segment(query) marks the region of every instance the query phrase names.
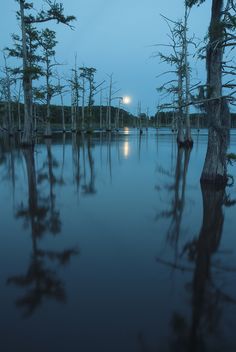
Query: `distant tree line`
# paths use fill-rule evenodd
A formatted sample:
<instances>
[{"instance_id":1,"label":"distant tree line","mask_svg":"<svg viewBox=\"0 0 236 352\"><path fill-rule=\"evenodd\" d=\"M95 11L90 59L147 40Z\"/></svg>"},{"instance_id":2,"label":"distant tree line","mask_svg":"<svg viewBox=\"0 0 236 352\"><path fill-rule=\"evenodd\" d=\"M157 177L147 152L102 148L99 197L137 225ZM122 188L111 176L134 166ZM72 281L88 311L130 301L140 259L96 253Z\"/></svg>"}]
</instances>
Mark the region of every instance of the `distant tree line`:
<instances>
[{"instance_id":1,"label":"distant tree line","mask_svg":"<svg viewBox=\"0 0 236 352\"><path fill-rule=\"evenodd\" d=\"M172 129L174 131L176 131L176 127L173 123L174 119L175 119L175 115L173 111L160 111L162 112L157 112L155 115L150 118L150 124L158 128L159 127L168 127ZM191 127L199 129L204 128L208 128L209 120L208 122L207 114L204 112L197 112L195 113L191 113L189 116ZM230 124L231 128L236 128L236 113L231 113L231 120Z\"/></svg>"},{"instance_id":2,"label":"distant tree line","mask_svg":"<svg viewBox=\"0 0 236 352\"><path fill-rule=\"evenodd\" d=\"M63 114L61 105L50 105L50 123L53 127L61 130L62 122L62 115L63 117L63 121L67 130L70 130L71 126L71 106L63 106ZM108 121L108 117L107 106L101 106L93 105L92 121L89 115L90 111L88 106L84 107L84 121L85 125L91 122L94 128L100 129L100 126L103 130L107 125ZM23 103L17 103L13 102L11 105L11 112L12 126L15 131L20 130L24 120L24 107ZM35 132L40 132L44 133L45 123L45 117L47 113L47 105L41 104L36 104L33 109L33 113L38 122ZM121 108L119 112L119 125L121 128L126 126L131 127L137 126L137 116L135 116ZM0 102L0 129L3 131L8 131L8 113L7 102ZM118 111L118 107L111 106L111 115L112 127L115 128L115 122L117 118ZM77 111L79 116L82 116L82 107L80 106ZM151 125L151 118L148 124ZM143 120L146 120L146 114Z\"/></svg>"},{"instance_id":3,"label":"distant tree line","mask_svg":"<svg viewBox=\"0 0 236 352\"><path fill-rule=\"evenodd\" d=\"M145 113L141 113L140 116L136 116L123 109L120 109L120 127L135 127L140 128L140 124L143 127L150 127L157 128L166 127L170 128L172 132L176 132L176 127L173 123L173 111L164 111L158 112L153 116L149 116ZM54 129L61 130L62 122L62 115L66 130L70 129L71 125L71 106L63 106L63 115L62 112L62 106L52 104L50 107L50 121ZM101 106L93 105L92 125L97 129L101 128L104 129L107 123L108 116L107 111L107 106ZM24 107L23 103L12 102L11 106L12 126L14 130L20 130L24 120ZM205 112L190 113L190 122L192 127L197 129L208 128L209 121ZM34 107L34 113L39 123L35 132L39 131L43 133L45 124L44 125L45 118L44 118L47 112L47 105L39 104ZM4 131L8 131L8 103L2 101L0 104L0 130ZM117 112L118 108L111 106L111 115L112 125L115 129L115 123L117 116ZM230 124L231 128L236 128L236 113L231 113L231 120ZM86 106L84 110L85 117L84 121L86 125L89 120L89 108ZM78 115L82 116L82 107L78 107Z\"/></svg>"}]
</instances>

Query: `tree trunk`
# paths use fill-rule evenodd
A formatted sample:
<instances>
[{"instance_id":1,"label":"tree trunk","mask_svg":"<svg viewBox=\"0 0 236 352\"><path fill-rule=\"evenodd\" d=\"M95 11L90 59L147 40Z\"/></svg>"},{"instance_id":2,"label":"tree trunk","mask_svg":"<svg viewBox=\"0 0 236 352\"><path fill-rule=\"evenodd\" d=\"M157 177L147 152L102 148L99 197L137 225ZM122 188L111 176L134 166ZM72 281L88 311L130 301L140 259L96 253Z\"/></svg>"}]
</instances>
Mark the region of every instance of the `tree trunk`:
<instances>
[{"instance_id":1,"label":"tree trunk","mask_svg":"<svg viewBox=\"0 0 236 352\"><path fill-rule=\"evenodd\" d=\"M51 111L50 106L51 98L49 97L47 97L47 104L46 121L46 126L45 130L44 137L49 138L53 137L52 136L51 124L50 119Z\"/></svg>"},{"instance_id":2,"label":"tree trunk","mask_svg":"<svg viewBox=\"0 0 236 352\"><path fill-rule=\"evenodd\" d=\"M63 132L66 132L65 121L65 115L64 106L63 95L61 94L60 96L61 100L61 104L62 120L62 128Z\"/></svg>"},{"instance_id":3,"label":"tree trunk","mask_svg":"<svg viewBox=\"0 0 236 352\"><path fill-rule=\"evenodd\" d=\"M72 88L71 95L71 131L74 132L76 131L76 121L75 117L76 113L75 111L74 92Z\"/></svg>"},{"instance_id":4,"label":"tree trunk","mask_svg":"<svg viewBox=\"0 0 236 352\"><path fill-rule=\"evenodd\" d=\"M8 94L8 100L7 104L8 108L8 132L9 136L13 136L13 131L14 129L12 117L12 106L11 101L9 96L9 92Z\"/></svg>"},{"instance_id":5,"label":"tree trunk","mask_svg":"<svg viewBox=\"0 0 236 352\"><path fill-rule=\"evenodd\" d=\"M186 111L185 109L186 116L185 118L186 122L185 143L185 147L190 147L190 149L193 145L193 142L191 134L191 130L190 115L189 111L190 91L190 71L188 59L188 40L187 36L188 26L188 9L186 3L185 2L185 7L184 28L184 52L185 72L185 85L186 91L185 95Z\"/></svg>"},{"instance_id":6,"label":"tree trunk","mask_svg":"<svg viewBox=\"0 0 236 352\"><path fill-rule=\"evenodd\" d=\"M100 129L101 131L103 126L102 119L103 115L102 106L102 102L103 98L102 94L102 90L101 88L100 95Z\"/></svg>"},{"instance_id":7,"label":"tree trunk","mask_svg":"<svg viewBox=\"0 0 236 352\"><path fill-rule=\"evenodd\" d=\"M82 83L82 118L81 127L82 131L84 130L85 118L85 80L83 76Z\"/></svg>"},{"instance_id":8,"label":"tree trunk","mask_svg":"<svg viewBox=\"0 0 236 352\"><path fill-rule=\"evenodd\" d=\"M209 29L209 41L207 51L207 57L206 61L207 65L207 85L208 87L207 98L211 99L207 104L207 111L209 123L209 127L208 144L206 156L201 178L201 183L211 183L219 185L225 185L227 182L227 172L226 157L229 138L229 128L230 114L227 100L222 97L222 72L223 50L221 43L224 37L224 31L221 19L222 15L222 10L224 2L223 0L212 0L212 6L211 21Z\"/></svg>"},{"instance_id":9,"label":"tree trunk","mask_svg":"<svg viewBox=\"0 0 236 352\"><path fill-rule=\"evenodd\" d=\"M11 94L11 81L9 73L9 69L7 65L7 60L5 54L3 54L4 58L5 66L5 72L7 84L7 113L8 117L7 122L7 127L9 136L12 136L13 134L13 127L12 111Z\"/></svg>"},{"instance_id":10,"label":"tree trunk","mask_svg":"<svg viewBox=\"0 0 236 352\"><path fill-rule=\"evenodd\" d=\"M90 81L89 84L89 91L88 108L88 113L89 117L88 122L88 129L91 130L93 126L93 120L92 122L93 118L92 114L93 102L93 94L92 81Z\"/></svg>"},{"instance_id":11,"label":"tree trunk","mask_svg":"<svg viewBox=\"0 0 236 352\"><path fill-rule=\"evenodd\" d=\"M184 145L184 139L183 120L183 107L182 109L183 103L183 82L182 75L182 71L180 68L178 75L179 75L178 80L178 106L179 104L178 113L178 118L177 123L178 127L177 142L178 146L181 147Z\"/></svg>"},{"instance_id":12,"label":"tree trunk","mask_svg":"<svg viewBox=\"0 0 236 352\"><path fill-rule=\"evenodd\" d=\"M176 115L175 110L173 110L172 117L172 123L171 121L172 127L172 131L173 133L177 131L176 120Z\"/></svg>"},{"instance_id":13,"label":"tree trunk","mask_svg":"<svg viewBox=\"0 0 236 352\"><path fill-rule=\"evenodd\" d=\"M107 99L106 113L106 129L108 129L108 123L109 117L108 119L109 111L109 102Z\"/></svg>"},{"instance_id":14,"label":"tree trunk","mask_svg":"<svg viewBox=\"0 0 236 352\"><path fill-rule=\"evenodd\" d=\"M19 101L18 103L18 130L20 133L21 129L21 105Z\"/></svg>"},{"instance_id":15,"label":"tree trunk","mask_svg":"<svg viewBox=\"0 0 236 352\"><path fill-rule=\"evenodd\" d=\"M117 126L116 127L118 131L120 127L120 125L119 127L120 123L120 108L121 102L119 98L119 101L117 113Z\"/></svg>"},{"instance_id":16,"label":"tree trunk","mask_svg":"<svg viewBox=\"0 0 236 352\"><path fill-rule=\"evenodd\" d=\"M22 144L27 146L33 144L33 132L32 109L32 83L31 74L29 73L28 60L26 40L25 15L24 17L24 1L20 0L20 13L21 19L22 41L23 63L23 80L24 102L24 129L22 139Z\"/></svg>"},{"instance_id":17,"label":"tree trunk","mask_svg":"<svg viewBox=\"0 0 236 352\"><path fill-rule=\"evenodd\" d=\"M50 120L47 120L45 131L44 137L46 138L50 138L52 137L52 133Z\"/></svg>"},{"instance_id":18,"label":"tree trunk","mask_svg":"<svg viewBox=\"0 0 236 352\"><path fill-rule=\"evenodd\" d=\"M108 100L108 129L107 127L108 131L111 131L111 109L112 93L112 84L113 86L112 74L110 77L109 95Z\"/></svg>"},{"instance_id":19,"label":"tree trunk","mask_svg":"<svg viewBox=\"0 0 236 352\"><path fill-rule=\"evenodd\" d=\"M37 132L37 109L36 104L34 104L32 105L33 113L33 119L34 127L34 131Z\"/></svg>"},{"instance_id":20,"label":"tree trunk","mask_svg":"<svg viewBox=\"0 0 236 352\"><path fill-rule=\"evenodd\" d=\"M50 82L50 78L51 74L50 69L50 60L48 55L50 54L46 53L46 125L45 130L44 137L49 138L53 137L52 136L51 123L50 121L51 117L51 102L52 96Z\"/></svg>"}]
</instances>

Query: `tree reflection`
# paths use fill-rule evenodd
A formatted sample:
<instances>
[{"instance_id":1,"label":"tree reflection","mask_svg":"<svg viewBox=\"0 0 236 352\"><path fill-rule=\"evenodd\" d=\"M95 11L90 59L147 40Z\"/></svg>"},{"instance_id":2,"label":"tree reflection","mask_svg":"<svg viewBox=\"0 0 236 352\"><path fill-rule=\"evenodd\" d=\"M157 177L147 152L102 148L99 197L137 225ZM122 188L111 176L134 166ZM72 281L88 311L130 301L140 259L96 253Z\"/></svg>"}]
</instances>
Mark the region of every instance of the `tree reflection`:
<instances>
[{"instance_id":1,"label":"tree reflection","mask_svg":"<svg viewBox=\"0 0 236 352\"><path fill-rule=\"evenodd\" d=\"M167 240L170 244L175 249L176 259L178 254L178 244L181 231L181 227L182 219L185 203L185 196L186 182L188 169L190 158L191 150L188 149L178 148L175 170L174 181L173 183L166 186L166 189L173 194L170 209L163 211L157 215L156 219L163 218L170 219L170 224L167 231ZM162 170L162 173L168 174L166 171Z\"/></svg>"},{"instance_id":2,"label":"tree reflection","mask_svg":"<svg viewBox=\"0 0 236 352\"><path fill-rule=\"evenodd\" d=\"M24 205L22 201L16 214L16 218L23 218L24 220L25 227L30 227L31 232L33 237L40 237L47 229L47 223L46 218L48 213L49 207L47 203L42 197L39 197L37 186L35 163L34 150L27 149L23 151L25 162L27 174L28 186L28 204Z\"/></svg>"},{"instance_id":3,"label":"tree reflection","mask_svg":"<svg viewBox=\"0 0 236 352\"><path fill-rule=\"evenodd\" d=\"M222 280L227 280L228 275L236 272L236 268L227 267L222 264L223 261L222 254L219 250L222 237L224 218L223 208L232 206L236 204L227 194L225 189L217 189L206 185L201 187L203 206L203 216L201 229L198 236L184 245L182 252L179 248L181 224L185 203L185 196L186 180L190 156L190 152L179 149L177 156L174 183L165 187L173 193L171 208L158 214L157 219L162 217L170 219L170 224L168 228L166 238L168 242L174 250L175 256L174 262L162 257L157 257L157 262L170 268L184 272L192 273L192 282L186 286L191 293L191 319L177 312L174 312L171 321L172 336L171 343L171 350L176 351L200 352L205 351L217 351L216 338L220 339L220 334L223 330L222 323L222 317L224 313L225 304L236 304L236 297L231 297L228 293L224 291ZM160 170L166 176L172 176L166 170ZM208 342L210 335L212 338L210 348ZM223 350L221 345L218 350Z\"/></svg>"},{"instance_id":4,"label":"tree reflection","mask_svg":"<svg viewBox=\"0 0 236 352\"><path fill-rule=\"evenodd\" d=\"M12 284L27 289L26 293L21 297L16 300L16 305L24 310L24 316L29 316L41 305L44 298L52 298L62 302L66 300L66 294L63 281L59 278L57 272L50 268L50 263L56 262L58 264L63 266L70 262L71 257L78 254L78 250L73 248L56 251L43 249L39 247L39 242L45 233L59 234L61 230L60 212L56 208L56 197L54 189L57 179L54 173L54 168L58 168L58 164L52 155L50 142L48 140L47 145L47 159L42 168L38 173L38 179L35 164L34 149L25 149L23 152L26 166L28 183L28 201L27 205L21 204L16 214L16 218L23 218L25 227L30 227L32 246L32 250L31 259L26 274L11 276L7 281L8 284ZM46 181L48 183L49 195L43 195L42 189L38 192L38 187Z\"/></svg>"},{"instance_id":5,"label":"tree reflection","mask_svg":"<svg viewBox=\"0 0 236 352\"><path fill-rule=\"evenodd\" d=\"M74 182L76 186L77 190L77 192L79 192L80 186L81 178L80 159L80 139L78 141L76 134L72 134L72 152L73 170L73 176ZM84 136L82 132L81 137L82 141L82 146L84 143Z\"/></svg>"},{"instance_id":6,"label":"tree reflection","mask_svg":"<svg viewBox=\"0 0 236 352\"><path fill-rule=\"evenodd\" d=\"M83 193L86 195L92 195L96 193L95 184L95 175L94 164L94 160L92 154L91 141L91 137L92 136L88 135L87 142L87 151L89 166L89 172L90 176L88 182L85 176L85 182L82 188L83 188Z\"/></svg>"},{"instance_id":7,"label":"tree reflection","mask_svg":"<svg viewBox=\"0 0 236 352\"><path fill-rule=\"evenodd\" d=\"M1 136L0 145L0 166L4 169L2 170L1 171L1 180L6 181L11 181L12 191L14 197L15 190L15 186L17 177L15 166L16 162L21 162L22 161L22 157L17 148L17 141L14 139L10 138L6 135L2 135L4 136Z\"/></svg>"},{"instance_id":8,"label":"tree reflection","mask_svg":"<svg viewBox=\"0 0 236 352\"><path fill-rule=\"evenodd\" d=\"M48 194L43 194L43 191L37 192L37 185L33 187L33 188L37 194L38 201L42 204L46 211L45 217L43 220L46 227L46 230L53 234L57 234L61 232L61 224L60 213L56 206L56 200L55 185L64 185L64 181L61 177L56 177L55 170L59 168L59 164L52 154L51 147L51 142L48 138L45 142L46 143L47 157L41 169L38 170L37 175L37 182L38 186L43 186L48 190ZM33 159L31 164L35 169L35 163Z\"/></svg>"},{"instance_id":9,"label":"tree reflection","mask_svg":"<svg viewBox=\"0 0 236 352\"><path fill-rule=\"evenodd\" d=\"M108 132L106 135L106 163L109 170L109 171L110 182L112 182L112 176L113 178L112 171L112 136L111 132Z\"/></svg>"},{"instance_id":10,"label":"tree reflection","mask_svg":"<svg viewBox=\"0 0 236 352\"><path fill-rule=\"evenodd\" d=\"M218 251L221 240L224 221L223 206L225 205L229 206L234 204L226 194L224 189L215 189L209 186L202 186L203 212L203 217L201 229L198 237L185 245L183 251L182 255L186 255L188 261L194 264L192 283L191 285L192 291L192 317L189 323L182 315L175 313L172 319L172 326L175 338L172 342L172 351L204 351L207 347L207 337L214 335L219 337L219 331L220 319L223 313L224 303L236 303L235 299L225 292L219 287L219 272L223 273L225 278L228 272L234 271L234 268L224 268L220 261L214 262L213 256ZM212 350L217 350L218 346L214 346Z\"/></svg>"}]
</instances>

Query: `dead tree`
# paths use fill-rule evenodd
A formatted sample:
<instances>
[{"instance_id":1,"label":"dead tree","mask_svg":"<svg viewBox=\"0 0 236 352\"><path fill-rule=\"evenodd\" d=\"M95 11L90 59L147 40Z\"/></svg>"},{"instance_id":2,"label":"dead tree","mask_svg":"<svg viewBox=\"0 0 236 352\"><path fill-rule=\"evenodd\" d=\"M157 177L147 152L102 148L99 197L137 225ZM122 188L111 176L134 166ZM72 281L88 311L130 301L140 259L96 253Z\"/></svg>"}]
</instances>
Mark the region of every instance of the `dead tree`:
<instances>
[{"instance_id":1,"label":"dead tree","mask_svg":"<svg viewBox=\"0 0 236 352\"><path fill-rule=\"evenodd\" d=\"M191 131L189 111L190 88L190 68L188 60L189 53L188 52L188 47L192 40L188 38L188 21L189 11L186 5L185 10L184 21L173 21L163 16L169 28L169 35L168 35L170 42L164 46L171 49L171 54L164 54L160 52L157 54L162 62L164 62L171 66L171 69L163 74L174 74L175 77L161 85L157 90L162 93L166 98L170 95L174 95L174 102L168 103L163 105L162 108L174 109L175 113L177 116L177 142L180 147L192 147L193 143L191 135ZM184 133L184 127L186 127L186 131ZM163 76L162 74L157 77Z\"/></svg>"}]
</instances>

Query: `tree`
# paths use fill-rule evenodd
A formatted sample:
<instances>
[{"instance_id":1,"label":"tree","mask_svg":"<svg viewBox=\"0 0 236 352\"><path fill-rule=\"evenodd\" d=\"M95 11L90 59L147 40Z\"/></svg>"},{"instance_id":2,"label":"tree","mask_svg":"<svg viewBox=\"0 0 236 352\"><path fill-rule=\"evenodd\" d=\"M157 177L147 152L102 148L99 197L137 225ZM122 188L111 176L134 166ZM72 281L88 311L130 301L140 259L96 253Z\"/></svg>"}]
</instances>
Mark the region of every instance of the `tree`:
<instances>
[{"instance_id":1,"label":"tree","mask_svg":"<svg viewBox=\"0 0 236 352\"><path fill-rule=\"evenodd\" d=\"M12 85L15 81L15 79L13 77L12 72L9 66L8 65L7 58L5 52L3 52L4 64L3 72L5 77L3 81L5 88L5 96L7 104L7 129L10 136L13 134L13 128L14 128L12 112L12 93L11 91Z\"/></svg>"},{"instance_id":2,"label":"tree","mask_svg":"<svg viewBox=\"0 0 236 352\"><path fill-rule=\"evenodd\" d=\"M111 131L112 127L111 118L111 108L112 100L119 98L119 97L114 96L121 90L119 89L114 91L113 88L114 88L113 73L109 75L108 74L109 80L109 88L107 102L107 120L106 118L107 131Z\"/></svg>"},{"instance_id":3,"label":"tree","mask_svg":"<svg viewBox=\"0 0 236 352\"><path fill-rule=\"evenodd\" d=\"M193 146L193 142L191 134L190 114L189 111L190 91L190 67L188 59L188 51L189 43L192 41L189 41L188 36L188 21L189 13L187 5L185 0L185 10L183 28L184 29L183 33L184 37L183 44L184 66L185 70L185 97L186 109L185 114L186 112L185 122L186 126L185 139L185 144L189 146Z\"/></svg>"},{"instance_id":4,"label":"tree","mask_svg":"<svg viewBox=\"0 0 236 352\"><path fill-rule=\"evenodd\" d=\"M224 0L212 0L211 17L208 33L208 43L206 47L206 59L207 77L205 106L208 117L209 130L207 151L201 178L201 183L213 183L221 186L225 186L227 182L227 149L229 140L230 118L229 103L231 96L227 95L223 95L223 76L222 74L223 68L225 47L235 47L235 35L231 34L236 30L235 19L236 9L234 0L228 0L225 5ZM189 7L202 3L206 0L186 0Z\"/></svg>"},{"instance_id":5,"label":"tree","mask_svg":"<svg viewBox=\"0 0 236 352\"><path fill-rule=\"evenodd\" d=\"M84 66L80 68L81 74L80 72L80 77L82 80L82 110L81 125L81 129L84 130L85 118L85 90L86 92L85 85L85 79L84 70Z\"/></svg>"},{"instance_id":6,"label":"tree","mask_svg":"<svg viewBox=\"0 0 236 352\"><path fill-rule=\"evenodd\" d=\"M32 85L34 80L38 79L41 74L42 74L41 69L39 62L41 61L41 57L39 56L37 51L39 47L39 33L35 27L31 24L25 24L26 40L27 54L28 62L28 66L27 70L30 75L30 84L31 88L30 93L31 102L30 111L33 116L33 90ZM12 35L13 43L13 48L6 48L9 56L23 60L23 55L22 38L18 35L14 34ZM18 80L24 81L24 68L21 66L11 69L12 73L16 78ZM32 120L32 129L34 124ZM17 19L19 16L17 14ZM25 116L25 111L24 114Z\"/></svg>"},{"instance_id":7,"label":"tree","mask_svg":"<svg viewBox=\"0 0 236 352\"><path fill-rule=\"evenodd\" d=\"M66 91L65 92L66 85L62 85L61 81L61 77L57 74L57 78L58 84L57 83L58 92L60 97L61 105L62 124L62 130L64 134L66 131L65 121L65 117L64 100L64 95Z\"/></svg>"},{"instance_id":8,"label":"tree","mask_svg":"<svg viewBox=\"0 0 236 352\"><path fill-rule=\"evenodd\" d=\"M80 90L84 90L80 83L78 70L77 63L77 54L75 57L75 64L73 69L72 70L72 76L70 80L69 80L71 87L71 130L76 133L78 120L79 104L80 94ZM81 127L83 130L83 122Z\"/></svg>"},{"instance_id":9,"label":"tree","mask_svg":"<svg viewBox=\"0 0 236 352\"><path fill-rule=\"evenodd\" d=\"M46 115L46 125L45 136L50 137L52 133L51 131L50 118L51 111L50 110L51 100L55 94L58 94L58 86L52 84L53 68L58 65L54 60L55 54L55 47L57 43L56 38L56 32L47 28L42 31L40 37L40 45L42 48L42 61L46 67L43 71L43 76L45 76L46 81L46 85L41 90L46 101L47 110Z\"/></svg>"},{"instance_id":10,"label":"tree","mask_svg":"<svg viewBox=\"0 0 236 352\"><path fill-rule=\"evenodd\" d=\"M33 130L32 107L32 73L30 69L29 58L27 43L27 38L29 38L26 28L29 26L39 23L43 23L54 20L65 25L70 25L71 21L75 20L75 16L64 16L64 9L61 3L54 2L51 0L46 0L46 4L48 5L48 9L39 11L34 15L29 11L33 9L33 4L29 3L24 0L16 0L19 4L20 10L17 14L17 18L20 20L22 36L22 46L23 68L23 79L24 101L25 108L24 109L24 131L22 139L22 144L27 145L31 145L33 142Z\"/></svg>"},{"instance_id":11,"label":"tree","mask_svg":"<svg viewBox=\"0 0 236 352\"><path fill-rule=\"evenodd\" d=\"M81 67L80 70L81 71L80 78L81 76L83 82L82 87L83 96L82 103L82 111L84 108L84 101L85 85L85 81L89 82L88 83L88 122L87 126L89 130L91 128L92 118L92 109L95 101L94 99L94 95L98 93L98 89L104 82L104 81L96 85L95 80L95 74L97 71L95 68L91 67Z\"/></svg>"},{"instance_id":12,"label":"tree","mask_svg":"<svg viewBox=\"0 0 236 352\"><path fill-rule=\"evenodd\" d=\"M17 104L17 108L18 126L18 132L22 131L21 130L21 110L22 92L22 87L21 80L19 83L15 80L14 84L13 97L14 102Z\"/></svg>"},{"instance_id":13,"label":"tree","mask_svg":"<svg viewBox=\"0 0 236 352\"><path fill-rule=\"evenodd\" d=\"M95 85L95 77L96 69L92 67L81 67L80 70L81 70L81 74L80 76L85 79L88 83L89 88L87 89L89 90L88 95L88 128L92 127L91 126L92 112L92 107L94 104L94 94L97 88Z\"/></svg>"},{"instance_id":14,"label":"tree","mask_svg":"<svg viewBox=\"0 0 236 352\"><path fill-rule=\"evenodd\" d=\"M188 147L192 147L193 143L191 135L191 130L189 112L190 88L190 68L188 60L188 47L191 42L193 45L193 40L188 38L188 24L189 10L185 3L185 9L184 20L173 21L163 16L169 28L169 44L163 45L171 48L171 53L165 54L159 52L158 55L163 63L164 62L171 66L171 69L163 74L175 74L176 78L171 79L158 88L158 92L163 92L167 96L174 95L174 101L163 106L164 107L169 109L171 106L177 114L174 113L173 116L177 115L177 127L178 131L177 138L177 142L180 147L184 146ZM186 128L186 132L184 134L184 124Z\"/></svg>"}]
</instances>

